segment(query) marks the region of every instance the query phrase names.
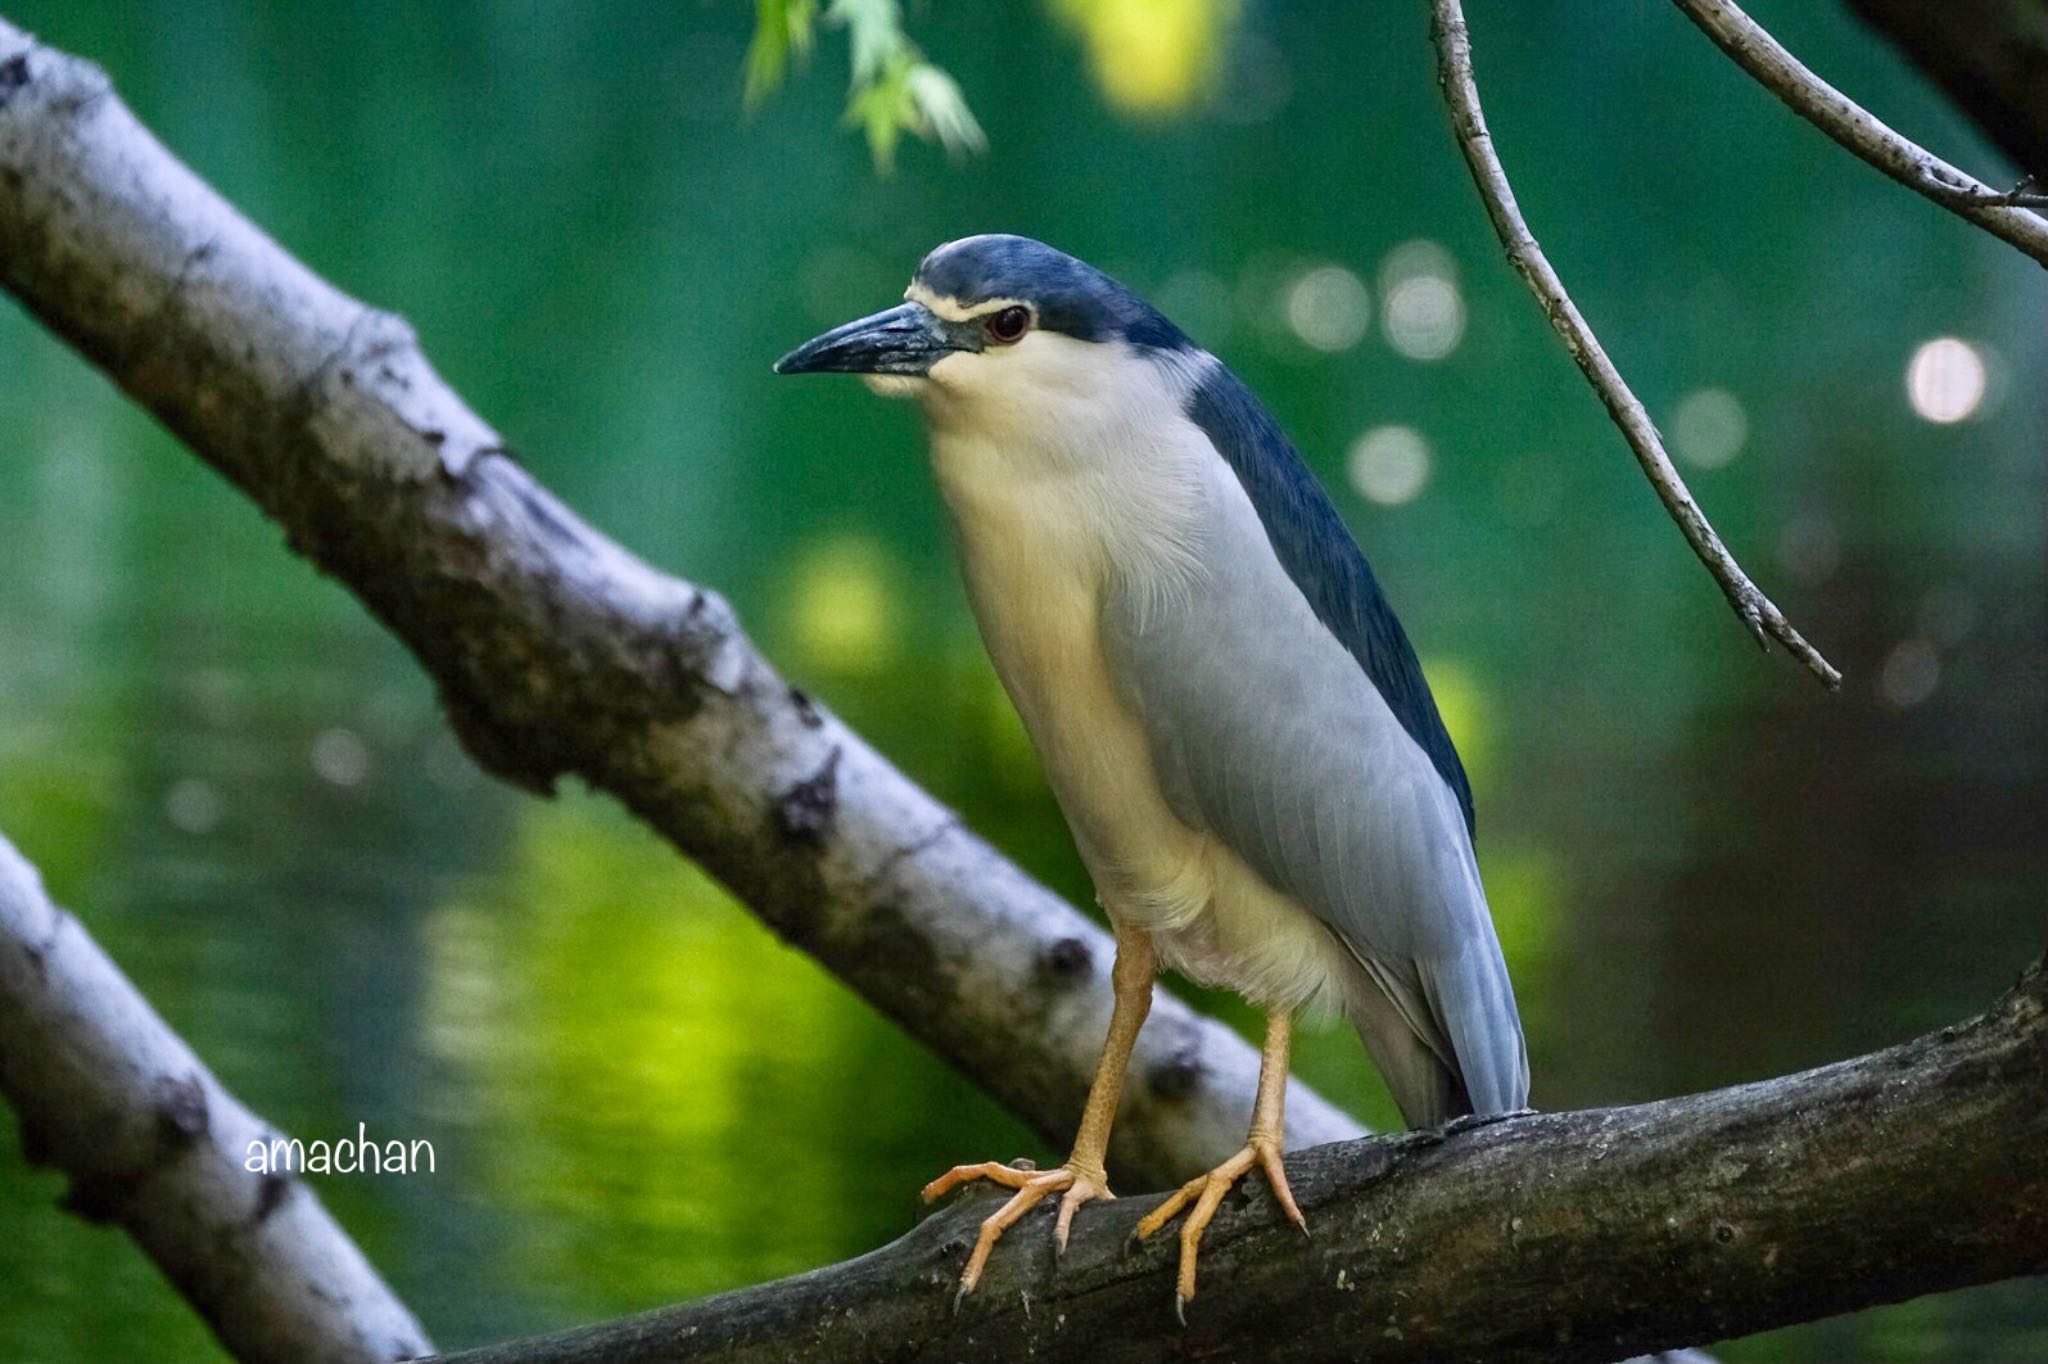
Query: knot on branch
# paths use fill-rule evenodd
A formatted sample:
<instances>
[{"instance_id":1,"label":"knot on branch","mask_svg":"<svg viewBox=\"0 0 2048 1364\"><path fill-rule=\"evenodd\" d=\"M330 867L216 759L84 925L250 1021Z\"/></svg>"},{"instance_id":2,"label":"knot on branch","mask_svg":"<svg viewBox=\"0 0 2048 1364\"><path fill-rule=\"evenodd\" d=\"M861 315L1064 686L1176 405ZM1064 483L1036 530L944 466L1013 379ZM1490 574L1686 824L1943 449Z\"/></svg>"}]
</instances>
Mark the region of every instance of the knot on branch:
<instances>
[{"instance_id":1,"label":"knot on branch","mask_svg":"<svg viewBox=\"0 0 2048 1364\"><path fill-rule=\"evenodd\" d=\"M1154 1095L1169 1102L1183 1101L1194 1094L1204 1078L1206 1068L1201 1058L1199 1044L1193 1037L1183 1041L1166 1060L1153 1067L1148 1076L1148 1084Z\"/></svg>"},{"instance_id":2,"label":"knot on branch","mask_svg":"<svg viewBox=\"0 0 2048 1364\"><path fill-rule=\"evenodd\" d=\"M666 683L665 694L672 702L686 705L684 711L672 718L684 718L695 709L697 693L704 687L728 696L738 691L744 675L745 652L733 648L740 624L730 604L716 592L694 587L688 590L688 603L679 610L669 612L655 634L661 642L660 663ZM791 700L806 728L819 728L824 721L814 701L799 689L791 688Z\"/></svg>"},{"instance_id":3,"label":"knot on branch","mask_svg":"<svg viewBox=\"0 0 2048 1364\"><path fill-rule=\"evenodd\" d=\"M1079 937L1068 936L1057 939L1048 946L1042 956L1041 964L1044 975L1054 984L1064 986L1076 984L1088 977L1093 967L1093 953L1088 943Z\"/></svg>"},{"instance_id":4,"label":"knot on branch","mask_svg":"<svg viewBox=\"0 0 2048 1364\"><path fill-rule=\"evenodd\" d=\"M791 686L789 690L789 698L800 722L806 729L818 729L824 724L823 716L812 696L801 687Z\"/></svg>"},{"instance_id":5,"label":"knot on branch","mask_svg":"<svg viewBox=\"0 0 2048 1364\"><path fill-rule=\"evenodd\" d=\"M59 1206L85 1220L99 1225L117 1220L132 1197L160 1168L204 1140L211 1127L210 1108L204 1079L197 1073L158 1076L150 1087L149 1110L154 1122L155 1150L133 1169L71 1169L71 1181ZM43 1163L51 1154L40 1134L31 1142L25 1124L24 1147L32 1163Z\"/></svg>"},{"instance_id":6,"label":"knot on branch","mask_svg":"<svg viewBox=\"0 0 2048 1364\"><path fill-rule=\"evenodd\" d=\"M17 92L30 83L31 77L26 53L18 53L0 62L0 109L4 109Z\"/></svg>"},{"instance_id":7,"label":"knot on branch","mask_svg":"<svg viewBox=\"0 0 2048 1364\"><path fill-rule=\"evenodd\" d=\"M191 1146L206 1135L210 1126L208 1098L203 1080L195 1072L180 1076L160 1076L154 1087L153 1106L160 1143L166 1157Z\"/></svg>"},{"instance_id":8,"label":"knot on branch","mask_svg":"<svg viewBox=\"0 0 2048 1364\"><path fill-rule=\"evenodd\" d=\"M256 1202L250 1221L250 1225L259 1225L270 1218L286 1201L296 1185L295 1177L269 1169L260 1176Z\"/></svg>"},{"instance_id":9,"label":"knot on branch","mask_svg":"<svg viewBox=\"0 0 2048 1364\"><path fill-rule=\"evenodd\" d=\"M837 772L843 750L836 744L817 770L809 776L798 781L775 798L774 817L778 831L786 840L814 845L821 840L838 807Z\"/></svg>"}]
</instances>

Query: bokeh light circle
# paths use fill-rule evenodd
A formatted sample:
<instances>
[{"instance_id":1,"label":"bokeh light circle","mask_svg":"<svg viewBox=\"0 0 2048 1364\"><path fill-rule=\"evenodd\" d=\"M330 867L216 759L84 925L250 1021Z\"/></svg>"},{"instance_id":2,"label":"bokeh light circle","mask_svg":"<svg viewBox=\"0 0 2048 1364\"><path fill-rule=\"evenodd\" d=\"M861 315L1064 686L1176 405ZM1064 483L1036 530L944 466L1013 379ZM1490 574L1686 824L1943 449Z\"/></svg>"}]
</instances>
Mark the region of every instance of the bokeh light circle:
<instances>
[{"instance_id":1,"label":"bokeh light circle","mask_svg":"<svg viewBox=\"0 0 2048 1364\"><path fill-rule=\"evenodd\" d=\"M1366 333L1371 317L1370 302L1365 286L1354 272L1336 264L1312 268L1296 278L1287 290L1285 308L1288 325L1299 341L1316 350L1333 353L1348 350L1356 346Z\"/></svg>"},{"instance_id":2,"label":"bokeh light circle","mask_svg":"<svg viewBox=\"0 0 2048 1364\"><path fill-rule=\"evenodd\" d=\"M1351 444L1346 467L1353 488L1369 501L1388 506L1401 505L1414 500L1427 484L1431 469L1431 456L1427 440L1415 429L1399 425L1383 425L1364 432Z\"/></svg>"},{"instance_id":3,"label":"bokeh light circle","mask_svg":"<svg viewBox=\"0 0 2048 1364\"><path fill-rule=\"evenodd\" d=\"M1970 343L1952 335L1931 339L1916 349L1907 367L1906 386L1910 403L1917 414L1927 421L1939 424L1953 424L1971 417L1982 404L1988 387L1988 368L1982 354Z\"/></svg>"}]
</instances>

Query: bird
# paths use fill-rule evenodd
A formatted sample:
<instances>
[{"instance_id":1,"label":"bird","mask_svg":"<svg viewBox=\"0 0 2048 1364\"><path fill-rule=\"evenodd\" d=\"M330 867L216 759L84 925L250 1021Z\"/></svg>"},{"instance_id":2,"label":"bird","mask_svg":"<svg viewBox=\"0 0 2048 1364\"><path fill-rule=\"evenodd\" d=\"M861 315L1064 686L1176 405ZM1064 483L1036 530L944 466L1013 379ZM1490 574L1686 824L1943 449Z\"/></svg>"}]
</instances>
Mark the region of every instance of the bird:
<instances>
[{"instance_id":1,"label":"bird","mask_svg":"<svg viewBox=\"0 0 2048 1364\"><path fill-rule=\"evenodd\" d=\"M857 373L873 391L921 406L972 612L996 672L1023 722L1115 936L1112 1018L1068 1160L1044 1172L991 1161L957 1166L924 1187L926 1200L979 1180L1015 1191L982 1225L955 1294L973 1291L1000 1236L1041 1201L1060 1195L1054 1241L1063 1252L1077 1208L1112 1195L1104 1165L1122 1083L1161 966L1236 991L1267 1015L1259 1080L1246 1144L1232 1157L1177 1189L1136 1227L1147 1238L1182 1214L1175 1308L1195 1298L1201 1239L1225 1194L1254 1168L1263 1172L1282 1212L1308 1230L1283 1168L1285 1087L1295 1016L1338 1013L1353 1025L1411 1129L1526 1107L1530 1074L1519 1013L1476 863L1471 786L1406 633L1331 498L1247 384L1158 311L1101 270L1030 237L988 233L945 243L922 258L900 304L825 332L775 362L777 374Z\"/></svg>"}]
</instances>

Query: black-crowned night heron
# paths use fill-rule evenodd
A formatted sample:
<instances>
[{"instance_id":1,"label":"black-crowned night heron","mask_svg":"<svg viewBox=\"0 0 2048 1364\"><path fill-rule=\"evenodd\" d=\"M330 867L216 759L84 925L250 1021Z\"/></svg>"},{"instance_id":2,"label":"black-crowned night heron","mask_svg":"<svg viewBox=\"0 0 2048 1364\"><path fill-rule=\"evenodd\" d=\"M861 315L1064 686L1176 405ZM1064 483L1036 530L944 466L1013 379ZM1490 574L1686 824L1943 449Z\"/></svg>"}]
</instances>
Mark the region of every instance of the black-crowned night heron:
<instances>
[{"instance_id":1,"label":"black-crowned night heron","mask_svg":"<svg viewBox=\"0 0 2048 1364\"><path fill-rule=\"evenodd\" d=\"M1055 1191L1061 1247L1080 1203L1109 1195L1103 1161L1126 1067L1147 1009L1158 962L1236 990L1268 1013L1261 1074L1248 1141L1237 1155L1179 1190L1139 1225L1147 1236L1192 1203L1181 1237L1180 1300L1193 1297L1199 1238L1229 1187L1256 1164L1290 1217L1302 1222L1282 1169L1283 1105L1292 1015L1322 1006L1351 1019L1411 1127L1524 1106L1529 1072L1516 1005L1474 860L1470 787L1408 640L1332 503L1264 408L1232 372L1141 299L1093 267L1028 238L989 234L942 245L922 261L901 305L827 332L777 362L778 373L857 372L881 393L918 398L929 423L934 469L954 523L972 608L999 676L1022 716L1117 937L1112 1022L1069 1160L1041 1173L990 1163L958 1166L925 1189L928 1198L975 1179L1017 1190L984 1224L960 1282L971 1290L1001 1232Z\"/></svg>"}]
</instances>

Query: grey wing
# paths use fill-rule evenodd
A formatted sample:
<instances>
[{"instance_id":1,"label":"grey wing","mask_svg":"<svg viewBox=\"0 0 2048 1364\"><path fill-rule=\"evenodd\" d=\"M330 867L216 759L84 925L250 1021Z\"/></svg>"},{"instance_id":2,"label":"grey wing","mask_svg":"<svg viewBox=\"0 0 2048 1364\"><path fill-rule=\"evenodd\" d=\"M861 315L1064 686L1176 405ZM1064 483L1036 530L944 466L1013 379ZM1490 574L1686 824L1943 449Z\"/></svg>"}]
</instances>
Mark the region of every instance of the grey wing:
<instances>
[{"instance_id":1,"label":"grey wing","mask_svg":"<svg viewBox=\"0 0 2048 1364\"><path fill-rule=\"evenodd\" d=\"M1347 649L1325 627L1265 544L1249 506L1225 488L1210 500L1202 583L1182 599L1166 605L1113 601L1104 618L1105 647L1127 702L1140 715L1167 798L1182 819L1217 836L1266 880L1332 928L1386 998L1351 1011L1411 1123L1438 1121L1458 1110L1505 1111L1525 1105L1529 1075L1517 1010L1485 900L1459 799ZM1387 1028L1396 1014L1412 1036L1393 1038ZM1448 1078L1449 1092L1427 1093L1433 1078ZM1432 1077L1431 1058L1450 1074Z\"/></svg>"}]
</instances>

